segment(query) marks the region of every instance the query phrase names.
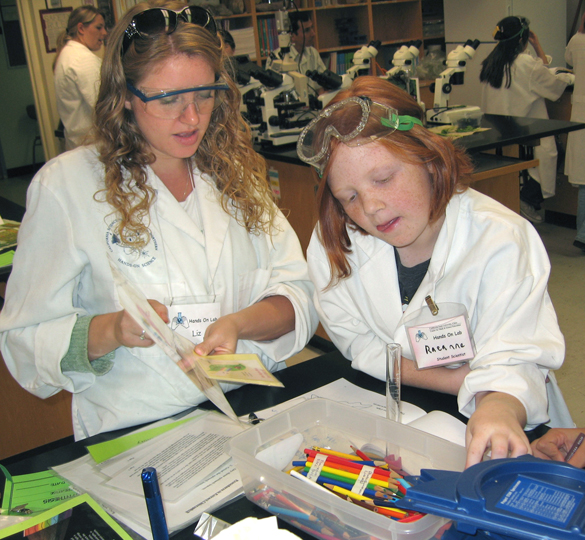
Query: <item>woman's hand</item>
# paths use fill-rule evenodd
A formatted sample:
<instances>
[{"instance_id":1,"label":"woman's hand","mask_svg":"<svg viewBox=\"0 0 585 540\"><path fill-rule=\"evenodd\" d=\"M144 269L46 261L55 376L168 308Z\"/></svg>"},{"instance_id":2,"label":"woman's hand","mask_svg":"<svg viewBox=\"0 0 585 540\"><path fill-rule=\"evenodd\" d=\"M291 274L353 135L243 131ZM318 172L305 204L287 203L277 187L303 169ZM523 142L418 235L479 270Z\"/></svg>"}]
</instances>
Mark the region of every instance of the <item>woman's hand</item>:
<instances>
[{"instance_id":1,"label":"woman's hand","mask_svg":"<svg viewBox=\"0 0 585 540\"><path fill-rule=\"evenodd\" d=\"M531 444L534 456L545 459L560 461L565 461L566 456L577 438L581 433L585 433L585 428L553 428L547 432L544 436L538 439ZM585 444L583 444L569 461L570 464L580 468L585 468Z\"/></svg>"},{"instance_id":2,"label":"woman's hand","mask_svg":"<svg viewBox=\"0 0 585 540\"><path fill-rule=\"evenodd\" d=\"M222 317L207 327L203 342L199 344L195 347L195 353L201 356L207 356L213 354L233 354L236 350L239 332L236 320L233 316L229 315Z\"/></svg>"},{"instance_id":3,"label":"woman's hand","mask_svg":"<svg viewBox=\"0 0 585 540\"><path fill-rule=\"evenodd\" d=\"M147 335L143 334L143 329L125 310L99 315L93 318L89 326L88 355L90 361L99 358L121 346L130 347L149 347L155 344ZM165 323L169 323L167 307L155 300L147 300Z\"/></svg>"},{"instance_id":4,"label":"woman's hand","mask_svg":"<svg viewBox=\"0 0 585 540\"><path fill-rule=\"evenodd\" d=\"M476 410L471 417L467 425L466 437L467 455L466 468L481 462L486 451L491 450L491 459L514 457L532 453L529 442L523 430L526 423L526 412L524 407L518 399L511 395L498 392L489 392L476 395Z\"/></svg>"},{"instance_id":5,"label":"woman's hand","mask_svg":"<svg viewBox=\"0 0 585 540\"><path fill-rule=\"evenodd\" d=\"M203 342L195 347L195 353L204 356L212 354L235 354L238 339L244 339L258 341L267 341L275 339L295 329L295 312L291 303L285 296L275 295L266 298L240 311L221 317L207 328Z\"/></svg>"}]
</instances>

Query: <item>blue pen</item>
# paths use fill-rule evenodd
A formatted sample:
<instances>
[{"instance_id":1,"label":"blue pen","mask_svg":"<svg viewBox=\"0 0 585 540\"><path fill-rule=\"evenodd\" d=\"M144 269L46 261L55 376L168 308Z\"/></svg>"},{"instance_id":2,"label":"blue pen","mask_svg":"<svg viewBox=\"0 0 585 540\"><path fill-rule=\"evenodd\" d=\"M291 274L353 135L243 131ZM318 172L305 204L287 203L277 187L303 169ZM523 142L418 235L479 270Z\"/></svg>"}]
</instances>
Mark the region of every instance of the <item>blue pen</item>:
<instances>
[{"instance_id":1,"label":"blue pen","mask_svg":"<svg viewBox=\"0 0 585 540\"><path fill-rule=\"evenodd\" d=\"M162 501L157 475L156 469L152 467L148 467L143 469L141 476L150 523L153 536L153 540L168 540L169 536Z\"/></svg>"}]
</instances>

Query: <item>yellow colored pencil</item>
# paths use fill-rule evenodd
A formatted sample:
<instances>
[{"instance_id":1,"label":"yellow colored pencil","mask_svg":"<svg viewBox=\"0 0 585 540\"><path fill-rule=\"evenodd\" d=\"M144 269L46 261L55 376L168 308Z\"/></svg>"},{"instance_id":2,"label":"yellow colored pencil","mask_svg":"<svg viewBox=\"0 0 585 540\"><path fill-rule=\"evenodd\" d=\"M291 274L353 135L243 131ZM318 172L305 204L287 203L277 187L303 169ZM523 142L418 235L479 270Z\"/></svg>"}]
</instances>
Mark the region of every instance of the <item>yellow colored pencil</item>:
<instances>
[{"instance_id":1,"label":"yellow colored pencil","mask_svg":"<svg viewBox=\"0 0 585 540\"><path fill-rule=\"evenodd\" d=\"M363 496L341 487L332 484L324 483L323 485L327 488L335 492L357 500L364 501L373 501L370 497Z\"/></svg>"}]
</instances>

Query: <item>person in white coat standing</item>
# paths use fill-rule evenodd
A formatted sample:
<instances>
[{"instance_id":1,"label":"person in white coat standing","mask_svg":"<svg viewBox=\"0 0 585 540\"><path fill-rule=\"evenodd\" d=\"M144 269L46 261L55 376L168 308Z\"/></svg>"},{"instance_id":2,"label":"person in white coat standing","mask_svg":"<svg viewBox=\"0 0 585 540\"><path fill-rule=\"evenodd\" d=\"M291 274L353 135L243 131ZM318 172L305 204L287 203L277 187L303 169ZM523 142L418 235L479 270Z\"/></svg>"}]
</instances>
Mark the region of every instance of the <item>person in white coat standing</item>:
<instances>
[{"instance_id":1,"label":"person in white coat standing","mask_svg":"<svg viewBox=\"0 0 585 540\"><path fill-rule=\"evenodd\" d=\"M545 54L535 33L530 30L528 18L519 16L512 16L501 19L494 32L494 38L498 43L482 64L480 79L482 83L482 109L485 113L537 118L548 118L545 99L555 101L561 96L567 84L573 84L574 76L568 73L556 73L545 66L551 62ZM520 207L522 215L534 223L542 223L543 217L538 212L544 199L554 196L557 172L557 151L554 136L540 139L540 145L535 148L534 155L539 161L539 166L528 170L529 177L522 187L520 194ZM528 42L534 49L537 59L526 52Z\"/></svg>"},{"instance_id":2,"label":"person in white coat standing","mask_svg":"<svg viewBox=\"0 0 585 540\"><path fill-rule=\"evenodd\" d=\"M473 169L467 156L449 141L422 127L423 111L410 96L387 81L373 77L359 77L304 129L298 141L299 158L316 167L321 176L318 193L319 219L307 252L310 276L315 286L315 304L326 333L354 367L382 380L386 378L386 344L397 343L402 347L401 377L404 384L457 395L460 412L470 418L467 426L468 466L479 462L489 448L492 458L515 456L531 451L525 431L550 421L556 427L574 427L552 371L560 367L564 358L564 342L547 289L550 264L540 237L530 222L488 197L466 187Z\"/></svg>"},{"instance_id":3,"label":"person in white coat standing","mask_svg":"<svg viewBox=\"0 0 585 540\"><path fill-rule=\"evenodd\" d=\"M64 126L65 146L68 151L82 144L92 125L92 117L99 89L100 71L102 59L94 53L99 52L107 35L103 13L91 5L84 5L74 9L69 17L66 30L59 35L57 42L57 53L53 64L57 109Z\"/></svg>"},{"instance_id":4,"label":"person in white coat standing","mask_svg":"<svg viewBox=\"0 0 585 540\"><path fill-rule=\"evenodd\" d=\"M585 147L585 130L580 130L575 132L569 133L568 138L565 165L565 173L568 177L570 183L578 186L577 233L573 244L585 252L585 162L583 154ZM570 40L565 51L565 60L573 69L575 77L575 84L572 99L571 121L585 122L585 13L584 15L579 30Z\"/></svg>"},{"instance_id":5,"label":"person in white coat standing","mask_svg":"<svg viewBox=\"0 0 585 540\"><path fill-rule=\"evenodd\" d=\"M96 144L66 152L45 165L34 178L27 193L27 210L20 229L19 244L0 320L0 349L11 374L26 389L43 399L65 389L73 394L73 424L76 438L152 421L178 413L207 399L176 364L122 307L110 264L114 265L176 331L187 331L198 354L231 353L256 353L272 372L285 367L284 360L303 349L319 323L311 299L313 289L298 238L274 203L263 159L252 149L249 130L239 114L239 92L226 67L227 60L212 17L205 9L180 2L156 0L133 7L114 27L104 59L100 90L96 105Z\"/></svg>"}]
</instances>

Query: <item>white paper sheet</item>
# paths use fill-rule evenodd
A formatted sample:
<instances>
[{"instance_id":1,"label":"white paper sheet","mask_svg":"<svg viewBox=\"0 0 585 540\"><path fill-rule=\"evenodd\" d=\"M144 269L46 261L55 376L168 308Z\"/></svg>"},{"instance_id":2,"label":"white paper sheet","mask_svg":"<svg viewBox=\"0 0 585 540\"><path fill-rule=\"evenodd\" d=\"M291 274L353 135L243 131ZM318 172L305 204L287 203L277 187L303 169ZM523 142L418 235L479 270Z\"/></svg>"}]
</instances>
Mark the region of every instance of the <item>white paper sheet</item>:
<instances>
[{"instance_id":1,"label":"white paper sheet","mask_svg":"<svg viewBox=\"0 0 585 540\"><path fill-rule=\"evenodd\" d=\"M103 463L99 468L101 472L111 478L106 483L110 486L139 495L143 494L141 472L146 467L156 467L162 496L165 501L174 502L187 494L216 469L224 464L230 458L224 451L225 445L230 438L243 430L240 424L236 424L218 413L211 412L201 417L178 427L163 437L158 437Z\"/></svg>"},{"instance_id":2,"label":"white paper sheet","mask_svg":"<svg viewBox=\"0 0 585 540\"><path fill-rule=\"evenodd\" d=\"M53 468L57 473L67 479L79 491L88 492L113 516L145 538L152 538L140 477L142 466L149 466L148 456L154 456L172 447L173 443L186 434L219 433L221 437L230 437L244 429L217 412L209 412L204 415L104 462L98 466L89 455L69 463ZM243 493L240 477L228 455L223 452L225 444L217 442L216 447L211 446L206 458L204 451L191 448L176 460L175 466L159 476L164 508L169 532L175 532L196 521L203 512L212 510ZM194 474L194 470L186 471L193 462L193 458L200 461L199 474ZM175 495L182 492L172 501L167 494ZM180 482L175 481L179 475L183 475ZM164 465L158 468L163 471ZM189 457L189 453L197 454Z\"/></svg>"}]
</instances>

